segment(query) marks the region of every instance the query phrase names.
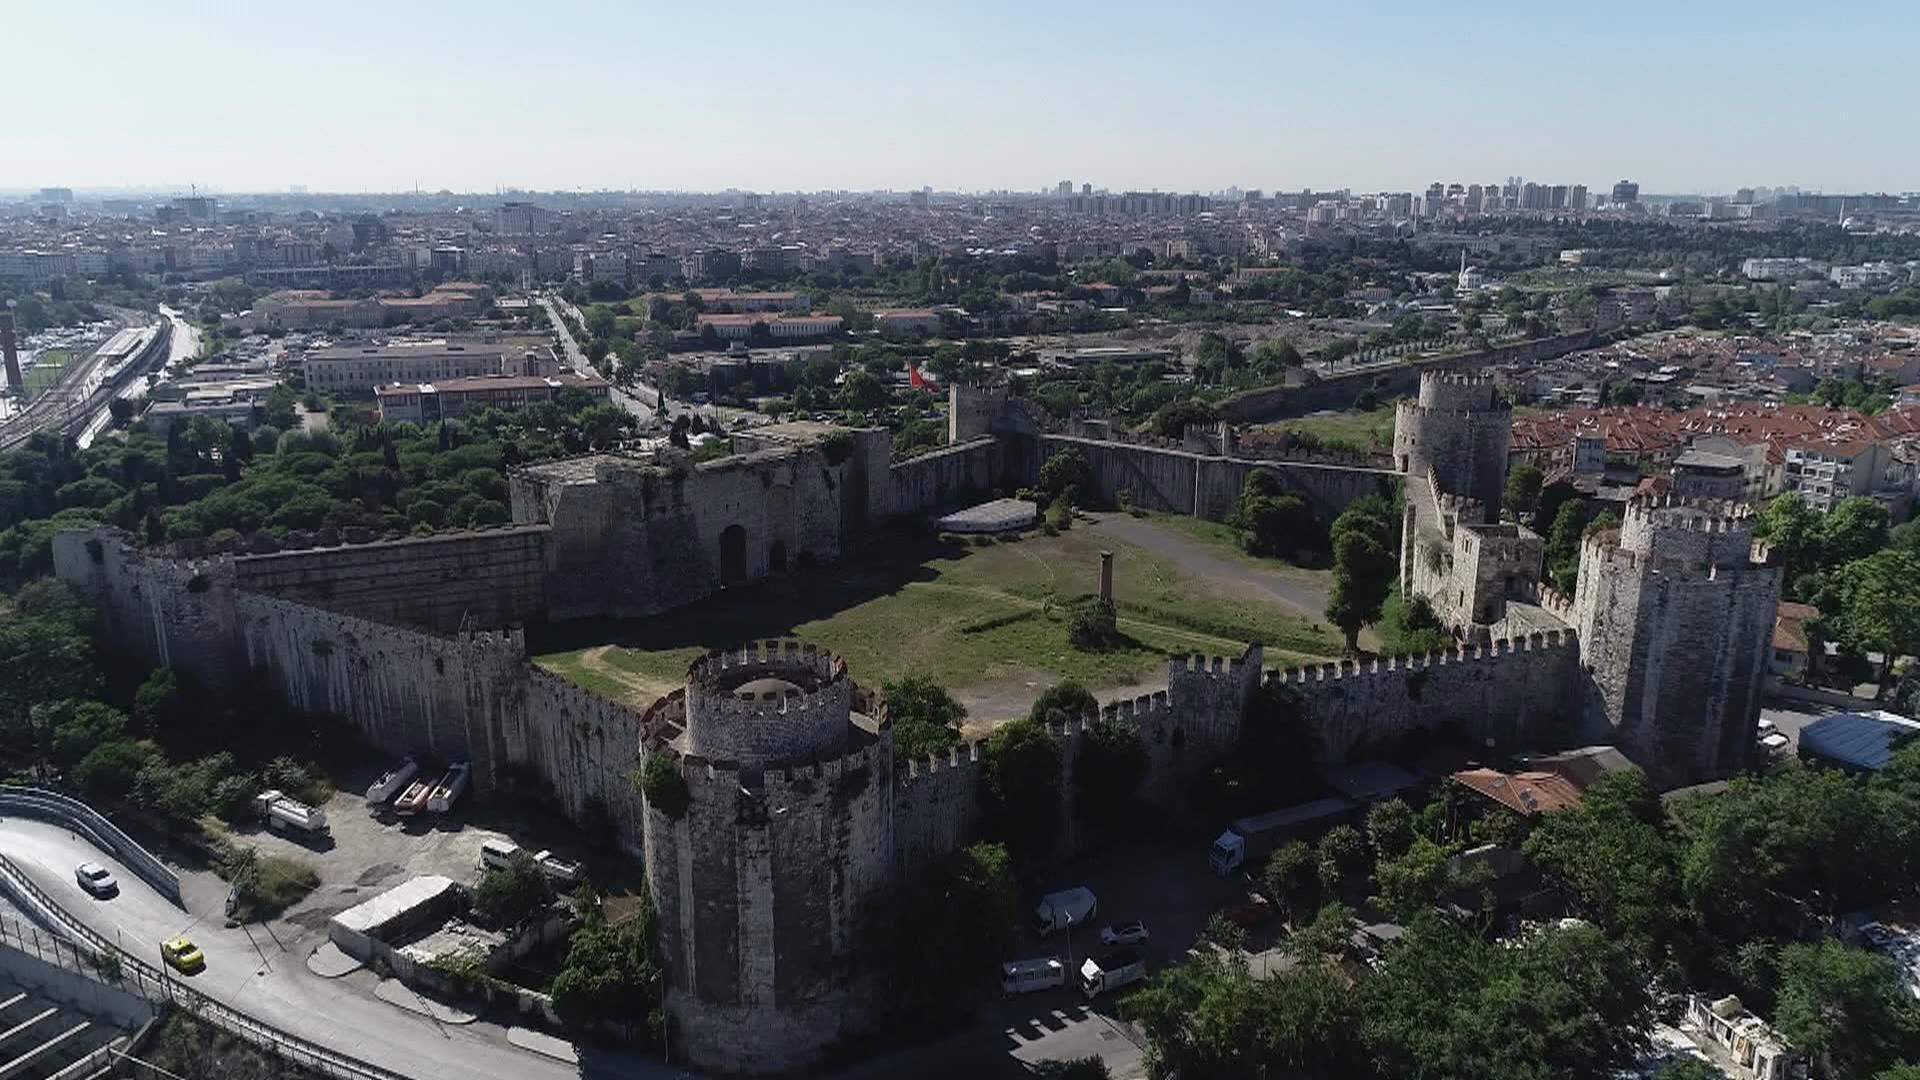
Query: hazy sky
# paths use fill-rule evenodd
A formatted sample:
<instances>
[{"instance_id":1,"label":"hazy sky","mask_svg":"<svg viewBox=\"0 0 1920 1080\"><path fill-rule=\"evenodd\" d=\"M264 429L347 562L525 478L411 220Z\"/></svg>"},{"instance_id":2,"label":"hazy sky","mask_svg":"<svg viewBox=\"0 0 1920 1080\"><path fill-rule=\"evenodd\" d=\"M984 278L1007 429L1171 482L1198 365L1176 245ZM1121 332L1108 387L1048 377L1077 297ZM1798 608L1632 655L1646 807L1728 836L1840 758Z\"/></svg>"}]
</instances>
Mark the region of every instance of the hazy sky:
<instances>
[{"instance_id":1,"label":"hazy sky","mask_svg":"<svg viewBox=\"0 0 1920 1080\"><path fill-rule=\"evenodd\" d=\"M0 101L7 102L0 188L203 184L227 191L560 188L718 189L1039 188L1064 178L1110 188L1413 189L1434 180L1486 183L1514 175L1599 188L1629 176L1650 192L1721 191L1756 184L1899 191L1920 189L1919 2L1711 2L1696 0L1495 3L1292 0L1112 2L653 2L330 0L320 3L9 0L0 19Z\"/></svg>"}]
</instances>

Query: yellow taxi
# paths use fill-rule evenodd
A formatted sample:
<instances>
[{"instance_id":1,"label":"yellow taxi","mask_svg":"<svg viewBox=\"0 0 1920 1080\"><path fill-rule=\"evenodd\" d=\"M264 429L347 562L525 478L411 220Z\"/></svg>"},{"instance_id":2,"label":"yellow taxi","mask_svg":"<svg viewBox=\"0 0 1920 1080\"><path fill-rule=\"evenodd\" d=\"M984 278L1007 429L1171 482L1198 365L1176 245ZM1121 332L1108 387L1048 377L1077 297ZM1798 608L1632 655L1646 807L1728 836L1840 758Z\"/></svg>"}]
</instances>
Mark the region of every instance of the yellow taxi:
<instances>
[{"instance_id":1,"label":"yellow taxi","mask_svg":"<svg viewBox=\"0 0 1920 1080\"><path fill-rule=\"evenodd\" d=\"M161 952L167 964L183 974L192 974L204 969L206 965L204 956L200 948L185 937L177 937L163 942L161 946Z\"/></svg>"}]
</instances>

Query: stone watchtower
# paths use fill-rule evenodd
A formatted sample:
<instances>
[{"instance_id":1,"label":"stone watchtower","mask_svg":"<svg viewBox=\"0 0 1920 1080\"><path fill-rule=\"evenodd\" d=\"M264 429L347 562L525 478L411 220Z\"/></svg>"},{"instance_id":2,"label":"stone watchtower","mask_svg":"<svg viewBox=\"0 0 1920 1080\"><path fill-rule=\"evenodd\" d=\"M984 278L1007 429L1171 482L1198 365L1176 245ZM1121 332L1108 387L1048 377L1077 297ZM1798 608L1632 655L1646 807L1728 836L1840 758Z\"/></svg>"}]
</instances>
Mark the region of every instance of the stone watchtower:
<instances>
[{"instance_id":1,"label":"stone watchtower","mask_svg":"<svg viewBox=\"0 0 1920 1080\"><path fill-rule=\"evenodd\" d=\"M1746 765L1752 750L1782 573L1753 547L1751 509L1734 504L1667 497L1640 498L1629 504L1621 527L1589 537L1583 550L1573 610L1583 663L1592 680L1589 723L1610 729L1610 737L1663 788L1727 776Z\"/></svg>"},{"instance_id":2,"label":"stone watchtower","mask_svg":"<svg viewBox=\"0 0 1920 1080\"><path fill-rule=\"evenodd\" d=\"M1397 403L1393 450L1395 468L1412 477L1424 477L1430 469L1436 486L1442 492L1475 500L1496 520L1503 499L1512 421L1511 408L1498 397L1493 382L1486 377L1429 370L1421 374L1417 399Z\"/></svg>"},{"instance_id":3,"label":"stone watchtower","mask_svg":"<svg viewBox=\"0 0 1920 1080\"><path fill-rule=\"evenodd\" d=\"M707 1070L750 1073L782 1070L813 1061L832 1043L867 1026L878 1012L870 979L861 977L854 960L870 902L891 882L893 847L891 734L879 702L853 685L843 660L788 640L752 644L711 654L690 665L687 688L656 703L643 718L643 756L666 755L685 780L688 800L677 817L671 799L649 800L645 818L645 869L660 923L670 982L666 998L676 1053Z\"/></svg>"}]
</instances>

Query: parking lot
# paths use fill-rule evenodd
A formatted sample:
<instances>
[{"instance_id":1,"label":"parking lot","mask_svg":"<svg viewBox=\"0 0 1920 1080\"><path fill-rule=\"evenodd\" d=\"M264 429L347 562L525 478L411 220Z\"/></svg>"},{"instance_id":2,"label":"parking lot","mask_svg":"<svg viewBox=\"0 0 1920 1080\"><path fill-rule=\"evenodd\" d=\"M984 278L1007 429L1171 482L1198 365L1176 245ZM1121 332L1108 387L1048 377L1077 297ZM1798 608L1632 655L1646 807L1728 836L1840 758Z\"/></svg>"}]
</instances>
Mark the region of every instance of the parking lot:
<instances>
[{"instance_id":1,"label":"parking lot","mask_svg":"<svg viewBox=\"0 0 1920 1080\"><path fill-rule=\"evenodd\" d=\"M469 790L449 813L401 817L384 807L377 812L366 805L364 790L391 762L373 761L336 779L341 787L324 806L329 834L313 838L294 831L272 831L263 823L250 823L234 830L235 841L256 846L261 853L290 857L311 866L320 878L316 890L272 924L276 934L283 930L297 940L323 937L330 917L410 878L437 874L470 886L478 881L479 848L489 838L507 838L531 852L548 847L572 857L581 857L577 835L559 823L518 814L497 801L481 801ZM182 885L196 909L221 911L228 885L208 870L183 875ZM425 771L429 779L439 774L431 768Z\"/></svg>"}]
</instances>

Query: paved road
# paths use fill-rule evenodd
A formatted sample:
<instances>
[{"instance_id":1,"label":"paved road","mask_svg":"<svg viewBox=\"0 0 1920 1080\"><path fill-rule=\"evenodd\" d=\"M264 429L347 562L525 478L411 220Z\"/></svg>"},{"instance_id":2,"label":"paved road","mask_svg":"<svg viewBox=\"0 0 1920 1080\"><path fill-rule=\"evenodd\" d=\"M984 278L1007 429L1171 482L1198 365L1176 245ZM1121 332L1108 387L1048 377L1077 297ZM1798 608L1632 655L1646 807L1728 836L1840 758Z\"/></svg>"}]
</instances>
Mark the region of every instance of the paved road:
<instances>
[{"instance_id":1,"label":"paved road","mask_svg":"<svg viewBox=\"0 0 1920 1080\"><path fill-rule=\"evenodd\" d=\"M578 308L554 297L542 295L537 299L547 313L550 321L557 334L562 351L562 360L567 367L582 375L597 374L561 317L561 308L577 320L582 318ZM616 385L611 388L611 399L634 415L643 425L651 422L658 410L637 396ZM667 415L671 417L673 403L662 396L662 401L667 407Z\"/></svg>"},{"instance_id":2,"label":"paved road","mask_svg":"<svg viewBox=\"0 0 1920 1080\"><path fill-rule=\"evenodd\" d=\"M150 947L158 964L157 942L184 932L207 954L207 970L191 978L191 985L236 1010L330 1048L424 1080L498 1080L509 1077L533 1080L569 1080L576 1077L630 1077L650 1080L692 1076L645 1058L585 1052L586 1064L574 1067L508 1044L505 1029L485 1021L465 1026L444 1025L373 998L366 973L326 981L307 970L304 952L284 952L260 928L229 930L215 911L180 911L123 866L62 828L36 821L0 817L0 849L73 915L95 931L119 941L131 952ZM76 886L72 868L86 859L108 864L121 884L121 894L107 901L95 900Z\"/></svg>"}]
</instances>

